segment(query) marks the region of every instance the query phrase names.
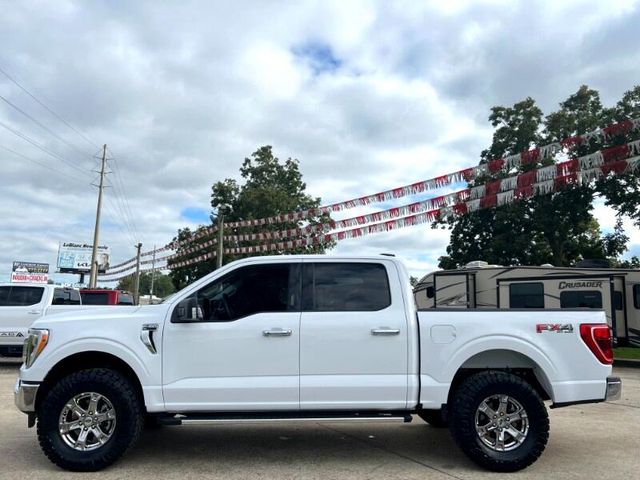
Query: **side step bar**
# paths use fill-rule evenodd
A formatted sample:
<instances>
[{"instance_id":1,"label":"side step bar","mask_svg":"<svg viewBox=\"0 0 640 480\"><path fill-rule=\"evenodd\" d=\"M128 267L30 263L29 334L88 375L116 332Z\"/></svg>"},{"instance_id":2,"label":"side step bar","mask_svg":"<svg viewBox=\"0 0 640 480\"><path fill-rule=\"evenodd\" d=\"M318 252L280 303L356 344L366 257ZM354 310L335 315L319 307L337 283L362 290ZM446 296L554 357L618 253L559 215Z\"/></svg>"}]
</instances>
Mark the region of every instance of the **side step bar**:
<instances>
[{"instance_id":1,"label":"side step bar","mask_svg":"<svg viewBox=\"0 0 640 480\"><path fill-rule=\"evenodd\" d=\"M254 423L296 421L310 421L314 422L331 421L400 421L407 423L412 421L411 413L406 411L386 411L382 412L374 411L358 412L332 411L296 411L290 412L284 411L282 412L228 412L206 413L183 413L172 415L154 415L157 422L163 425L183 425L223 423Z\"/></svg>"}]
</instances>

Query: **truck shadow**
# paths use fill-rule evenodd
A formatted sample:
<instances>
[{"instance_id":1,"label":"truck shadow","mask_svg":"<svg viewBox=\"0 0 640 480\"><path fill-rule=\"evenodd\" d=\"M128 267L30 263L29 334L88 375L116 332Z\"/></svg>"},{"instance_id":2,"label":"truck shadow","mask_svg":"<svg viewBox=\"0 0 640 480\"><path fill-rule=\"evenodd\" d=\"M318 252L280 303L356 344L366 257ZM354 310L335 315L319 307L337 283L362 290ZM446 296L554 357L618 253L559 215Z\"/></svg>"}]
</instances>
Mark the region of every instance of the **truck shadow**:
<instances>
[{"instance_id":1,"label":"truck shadow","mask_svg":"<svg viewBox=\"0 0 640 480\"><path fill-rule=\"evenodd\" d=\"M119 464L132 466L142 462L145 470L157 468L159 474L167 468L174 470L185 468L192 470L199 464L208 471L214 468L228 469L247 468L278 471L289 470L298 471L312 469L316 466L330 466L367 471L382 464L402 462L416 468L449 469L456 465L471 465L455 445L447 429L434 429L416 418L411 424L347 423L234 424L203 426L163 427L156 430L145 431L137 447Z\"/></svg>"}]
</instances>

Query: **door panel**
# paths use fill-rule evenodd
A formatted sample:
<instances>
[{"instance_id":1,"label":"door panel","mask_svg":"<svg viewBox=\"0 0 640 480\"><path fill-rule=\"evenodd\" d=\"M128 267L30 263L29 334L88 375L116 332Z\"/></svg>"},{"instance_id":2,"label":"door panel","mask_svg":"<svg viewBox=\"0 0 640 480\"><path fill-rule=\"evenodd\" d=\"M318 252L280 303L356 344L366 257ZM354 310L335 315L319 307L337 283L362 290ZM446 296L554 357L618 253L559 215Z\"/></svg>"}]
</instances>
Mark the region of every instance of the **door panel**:
<instances>
[{"instance_id":1,"label":"door panel","mask_svg":"<svg viewBox=\"0 0 640 480\"><path fill-rule=\"evenodd\" d=\"M299 312L281 312L276 313L260 313L232 322L168 323L164 333L164 395L166 408L181 411L299 409ZM265 336L264 331L280 328L292 331L290 336Z\"/></svg>"},{"instance_id":2,"label":"door panel","mask_svg":"<svg viewBox=\"0 0 640 480\"><path fill-rule=\"evenodd\" d=\"M163 388L166 407L169 411L200 411L295 410L299 408L300 272L300 263L280 262L276 264L261 263L237 268L212 281L196 291L177 301L163 333Z\"/></svg>"},{"instance_id":3,"label":"door panel","mask_svg":"<svg viewBox=\"0 0 640 480\"><path fill-rule=\"evenodd\" d=\"M302 409L406 409L408 380L407 373L407 341L408 329L402 294L398 285L397 272L393 263L379 263L390 280L390 305L375 311L312 311L315 307L307 303L308 294L314 290L317 296L324 288L329 299L322 308L340 308L341 301L348 308L356 308L370 292L370 288L361 288L357 283L359 273L355 271L347 272L343 280L338 273L331 273L336 279L335 290L331 291L331 286L314 284L312 272L332 262L316 262L315 267L304 263L303 298L303 310L301 322L300 357L300 397ZM384 298L386 293L380 290L378 296ZM387 301L373 306L382 307ZM371 280L364 278L365 283Z\"/></svg>"}]
</instances>

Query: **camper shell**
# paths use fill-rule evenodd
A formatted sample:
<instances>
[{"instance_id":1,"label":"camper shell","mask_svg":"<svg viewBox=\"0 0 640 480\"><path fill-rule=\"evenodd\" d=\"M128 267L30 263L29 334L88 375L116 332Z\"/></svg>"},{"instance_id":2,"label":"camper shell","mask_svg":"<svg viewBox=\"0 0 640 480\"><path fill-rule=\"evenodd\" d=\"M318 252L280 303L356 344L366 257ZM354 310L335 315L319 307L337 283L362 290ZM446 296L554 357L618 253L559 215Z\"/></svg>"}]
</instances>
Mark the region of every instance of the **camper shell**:
<instances>
[{"instance_id":1,"label":"camper shell","mask_svg":"<svg viewBox=\"0 0 640 480\"><path fill-rule=\"evenodd\" d=\"M573 309L580 308L604 310L618 345L630 344L640 346L640 270L632 269L552 267L554 266L517 266L507 267L487 264L483 262L473 262L462 269L432 272L421 279L414 288L414 295L418 308L493 309Z\"/></svg>"}]
</instances>

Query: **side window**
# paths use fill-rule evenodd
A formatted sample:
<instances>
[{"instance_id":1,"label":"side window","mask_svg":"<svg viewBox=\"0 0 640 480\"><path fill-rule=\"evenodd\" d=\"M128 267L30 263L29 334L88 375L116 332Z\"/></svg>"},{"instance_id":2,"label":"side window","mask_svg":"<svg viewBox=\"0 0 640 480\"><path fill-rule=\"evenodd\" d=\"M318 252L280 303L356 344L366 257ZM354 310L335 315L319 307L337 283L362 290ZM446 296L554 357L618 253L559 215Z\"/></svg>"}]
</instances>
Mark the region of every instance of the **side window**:
<instances>
[{"instance_id":1,"label":"side window","mask_svg":"<svg viewBox=\"0 0 640 480\"><path fill-rule=\"evenodd\" d=\"M598 291L583 291L578 290L574 291L565 291L561 292L560 297L561 308L585 308L602 309L602 294Z\"/></svg>"},{"instance_id":2,"label":"side window","mask_svg":"<svg viewBox=\"0 0 640 480\"><path fill-rule=\"evenodd\" d=\"M315 264L304 264L303 301L303 311L377 311L388 307L391 303L390 288L385 265L374 263L317 263Z\"/></svg>"},{"instance_id":3,"label":"side window","mask_svg":"<svg viewBox=\"0 0 640 480\"><path fill-rule=\"evenodd\" d=\"M542 283L539 282L535 283L513 283L509 285L509 300L510 308L544 308L544 287Z\"/></svg>"},{"instance_id":4,"label":"side window","mask_svg":"<svg viewBox=\"0 0 640 480\"><path fill-rule=\"evenodd\" d=\"M637 309L640 309L640 284L636 284L633 288L634 307Z\"/></svg>"},{"instance_id":5,"label":"side window","mask_svg":"<svg viewBox=\"0 0 640 480\"><path fill-rule=\"evenodd\" d=\"M212 321L216 322L236 320L257 313L299 311L299 266L294 264L265 264L244 267L237 269L205 286L179 303L174 310L171 321Z\"/></svg>"},{"instance_id":6,"label":"side window","mask_svg":"<svg viewBox=\"0 0 640 480\"><path fill-rule=\"evenodd\" d=\"M9 292L4 303L0 303L1 305L8 306L30 306L38 304L42 299L45 288L39 287L14 286L9 288ZM0 294L0 302L2 302L2 294Z\"/></svg>"},{"instance_id":7,"label":"side window","mask_svg":"<svg viewBox=\"0 0 640 480\"><path fill-rule=\"evenodd\" d=\"M0 306L10 306L9 301L10 296L11 288L10 286L0 286Z\"/></svg>"},{"instance_id":8,"label":"side window","mask_svg":"<svg viewBox=\"0 0 640 480\"><path fill-rule=\"evenodd\" d=\"M130 294L120 293L118 297L118 305L133 305L133 298Z\"/></svg>"},{"instance_id":9,"label":"side window","mask_svg":"<svg viewBox=\"0 0 640 480\"><path fill-rule=\"evenodd\" d=\"M79 293L75 290L66 288L54 288L54 294L52 302L52 305L80 305L80 297Z\"/></svg>"},{"instance_id":10,"label":"side window","mask_svg":"<svg viewBox=\"0 0 640 480\"><path fill-rule=\"evenodd\" d=\"M108 305L108 292L85 292L81 294L82 302L85 305Z\"/></svg>"}]
</instances>

